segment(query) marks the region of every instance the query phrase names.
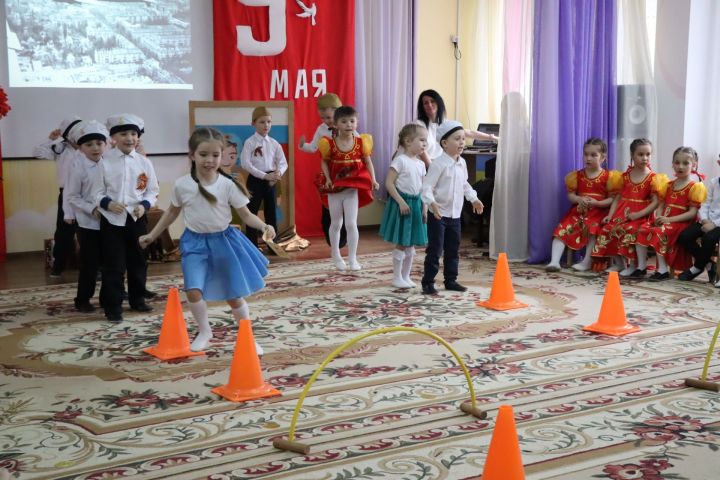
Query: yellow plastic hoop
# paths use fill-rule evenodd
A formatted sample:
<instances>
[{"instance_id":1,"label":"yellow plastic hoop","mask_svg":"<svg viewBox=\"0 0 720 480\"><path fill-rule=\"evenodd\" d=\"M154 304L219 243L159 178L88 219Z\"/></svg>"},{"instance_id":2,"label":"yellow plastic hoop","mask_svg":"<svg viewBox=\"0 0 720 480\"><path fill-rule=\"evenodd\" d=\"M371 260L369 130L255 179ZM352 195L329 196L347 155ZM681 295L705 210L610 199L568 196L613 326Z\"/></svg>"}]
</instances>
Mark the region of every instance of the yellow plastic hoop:
<instances>
[{"instance_id":1,"label":"yellow plastic hoop","mask_svg":"<svg viewBox=\"0 0 720 480\"><path fill-rule=\"evenodd\" d=\"M716 327L715 331L710 344L705 360L701 377L701 381L706 381L707 376L710 362L712 357L712 353L720 333L720 322Z\"/></svg>"},{"instance_id":2,"label":"yellow plastic hoop","mask_svg":"<svg viewBox=\"0 0 720 480\"><path fill-rule=\"evenodd\" d=\"M456 351L451 347L449 343L439 336L431 332L418 328L397 326L399 327L388 327L375 330L358 336L346 342L331 352L315 371L309 380L298 399L291 421L288 436L288 441L281 443L293 443L295 439L295 431L298 417L303 403L313 383L326 366L330 362L342 352L351 346L368 337L381 334L400 331L418 333L432 338L442 345L447 348L457 361L462 369L465 376L470 394L471 405L469 409L461 407L464 412L473 414L477 417L476 399L474 390L468 369Z\"/></svg>"}]
</instances>

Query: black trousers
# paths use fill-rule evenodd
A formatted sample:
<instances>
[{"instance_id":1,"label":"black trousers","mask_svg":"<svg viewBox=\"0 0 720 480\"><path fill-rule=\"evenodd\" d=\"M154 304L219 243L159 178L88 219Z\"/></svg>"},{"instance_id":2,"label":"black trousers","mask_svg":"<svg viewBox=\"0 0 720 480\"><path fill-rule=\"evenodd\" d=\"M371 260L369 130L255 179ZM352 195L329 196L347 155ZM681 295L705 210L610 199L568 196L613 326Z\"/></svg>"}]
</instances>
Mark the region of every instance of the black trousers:
<instances>
[{"instance_id":1,"label":"black trousers","mask_svg":"<svg viewBox=\"0 0 720 480\"><path fill-rule=\"evenodd\" d=\"M128 299L131 307L143 304L144 300L143 293L146 287L147 263L144 251L139 247L138 238L147 232L147 218L145 214L136 221L127 213L125 226L117 226L110 224L104 216L101 220L102 266L102 280L103 284L100 301L106 314L120 314L122 309L123 275L127 271L128 293Z\"/></svg>"},{"instance_id":2,"label":"black trousers","mask_svg":"<svg viewBox=\"0 0 720 480\"><path fill-rule=\"evenodd\" d=\"M90 299L94 296L96 287L97 273L100 269L101 257L101 234L99 230L95 230L78 227L77 233L80 246L79 273L77 290L77 294L75 299L76 303L88 303Z\"/></svg>"},{"instance_id":3,"label":"black trousers","mask_svg":"<svg viewBox=\"0 0 720 480\"><path fill-rule=\"evenodd\" d=\"M442 217L439 221L429 212L427 221L428 235L428 242L424 264L424 271L421 283L425 285L433 284L436 276L439 270L439 256L443 255L443 272L445 285L446 284L457 280L459 264L459 253L461 226L461 218L456 218Z\"/></svg>"},{"instance_id":4,"label":"black trousers","mask_svg":"<svg viewBox=\"0 0 720 480\"><path fill-rule=\"evenodd\" d=\"M682 232L678 238L678 243L688 251L692 256L694 260L694 266L699 269L703 270L715 252L716 246L720 240L720 226L706 233L702 231L701 224L696 222L690 225ZM700 244L696 241L700 238Z\"/></svg>"},{"instance_id":5,"label":"black trousers","mask_svg":"<svg viewBox=\"0 0 720 480\"><path fill-rule=\"evenodd\" d=\"M276 190L274 185L270 185L268 181L249 175L247 181L247 187L251 195L250 201L247 208L254 214L257 214L262 202L265 223L273 226L277 234L276 207ZM250 241L257 245L258 241L259 231L246 225L246 235Z\"/></svg>"},{"instance_id":6,"label":"black trousers","mask_svg":"<svg viewBox=\"0 0 720 480\"><path fill-rule=\"evenodd\" d=\"M327 209L323 204L322 208L322 212L321 221L324 234L327 244L330 245L329 229L331 224L331 218L330 213L328 207ZM341 227L340 233L339 248L343 248L347 242L347 234L344 221Z\"/></svg>"},{"instance_id":7,"label":"black trousers","mask_svg":"<svg viewBox=\"0 0 720 480\"><path fill-rule=\"evenodd\" d=\"M54 235L53 260L52 271L55 273L61 273L66 267L68 260L74 252L75 248L75 244L74 239L76 231L75 223L69 224L64 222L63 199L63 188L59 190L56 223L56 229Z\"/></svg>"}]
</instances>

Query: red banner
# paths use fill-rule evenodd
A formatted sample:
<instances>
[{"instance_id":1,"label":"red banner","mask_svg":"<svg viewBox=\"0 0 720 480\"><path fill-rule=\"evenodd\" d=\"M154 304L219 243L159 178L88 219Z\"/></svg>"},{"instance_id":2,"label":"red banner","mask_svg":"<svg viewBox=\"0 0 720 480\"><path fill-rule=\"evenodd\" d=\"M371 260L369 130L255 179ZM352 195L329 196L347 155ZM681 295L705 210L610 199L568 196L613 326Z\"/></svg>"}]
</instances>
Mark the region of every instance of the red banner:
<instances>
[{"instance_id":1,"label":"red banner","mask_svg":"<svg viewBox=\"0 0 720 480\"><path fill-rule=\"evenodd\" d=\"M320 167L319 154L307 154L297 149L299 136L304 135L309 142L320 122L316 104L317 97L329 92L338 94L344 104L352 105L354 101L354 8L355 0L214 0L213 7L214 28L214 100L294 100L294 138L289 140L295 152L295 214L298 233L307 236L321 235L320 217L321 205L313 180Z\"/></svg>"}]
</instances>

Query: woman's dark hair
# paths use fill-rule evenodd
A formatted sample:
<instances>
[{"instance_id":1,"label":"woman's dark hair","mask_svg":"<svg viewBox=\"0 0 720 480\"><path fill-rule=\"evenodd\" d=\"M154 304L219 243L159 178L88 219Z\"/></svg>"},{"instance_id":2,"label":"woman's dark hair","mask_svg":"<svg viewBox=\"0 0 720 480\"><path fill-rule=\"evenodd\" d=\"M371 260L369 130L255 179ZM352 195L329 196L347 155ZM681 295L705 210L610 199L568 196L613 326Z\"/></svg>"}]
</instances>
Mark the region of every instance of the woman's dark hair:
<instances>
[{"instance_id":1,"label":"woman's dark hair","mask_svg":"<svg viewBox=\"0 0 720 480\"><path fill-rule=\"evenodd\" d=\"M425 111L423 105L423 97L430 97L437 104L437 110L436 117L433 121L439 124L443 122L445 117L445 107L443 99L437 91L430 89L420 92L417 105L417 118L422 121L427 129L431 120L430 120Z\"/></svg>"}]
</instances>

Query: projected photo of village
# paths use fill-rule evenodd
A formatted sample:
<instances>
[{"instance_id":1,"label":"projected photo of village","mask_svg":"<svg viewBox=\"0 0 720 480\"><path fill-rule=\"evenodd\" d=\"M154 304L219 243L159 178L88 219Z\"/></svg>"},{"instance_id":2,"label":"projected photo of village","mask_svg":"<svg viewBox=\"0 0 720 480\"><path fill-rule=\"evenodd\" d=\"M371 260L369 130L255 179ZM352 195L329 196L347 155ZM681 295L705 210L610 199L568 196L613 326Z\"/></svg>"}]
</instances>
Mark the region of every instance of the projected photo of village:
<instances>
[{"instance_id":1,"label":"projected photo of village","mask_svg":"<svg viewBox=\"0 0 720 480\"><path fill-rule=\"evenodd\" d=\"M116 88L169 88L192 89L190 55L191 49L190 0L151 0L139 1L117 0L6 0L8 64L11 87Z\"/></svg>"}]
</instances>

